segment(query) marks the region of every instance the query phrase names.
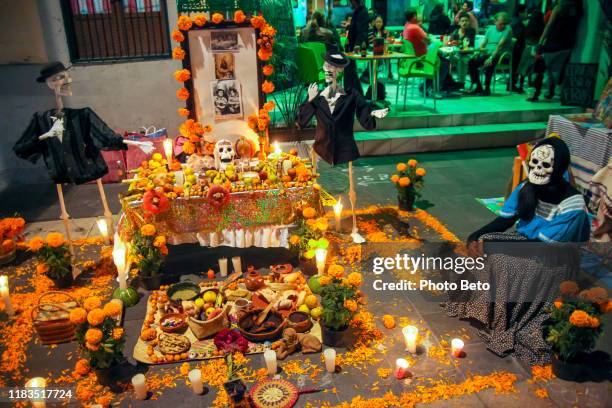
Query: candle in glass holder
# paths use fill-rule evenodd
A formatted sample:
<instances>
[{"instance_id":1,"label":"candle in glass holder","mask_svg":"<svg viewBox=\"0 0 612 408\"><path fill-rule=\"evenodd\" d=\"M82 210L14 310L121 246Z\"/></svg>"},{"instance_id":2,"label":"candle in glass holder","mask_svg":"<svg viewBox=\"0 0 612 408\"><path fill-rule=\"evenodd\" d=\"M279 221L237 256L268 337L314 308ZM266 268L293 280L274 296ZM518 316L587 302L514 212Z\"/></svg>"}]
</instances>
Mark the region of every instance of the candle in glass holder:
<instances>
[{"instance_id":1,"label":"candle in glass holder","mask_svg":"<svg viewBox=\"0 0 612 408\"><path fill-rule=\"evenodd\" d=\"M173 157L173 140L169 138L168 138L164 140L163 145L164 150L168 165L169 167L172 163Z\"/></svg>"},{"instance_id":2,"label":"candle in glass holder","mask_svg":"<svg viewBox=\"0 0 612 408\"><path fill-rule=\"evenodd\" d=\"M41 377L34 377L25 384L25 388L32 389L32 396L30 399L33 408L46 408L46 380Z\"/></svg>"},{"instance_id":3,"label":"candle in glass holder","mask_svg":"<svg viewBox=\"0 0 612 408\"><path fill-rule=\"evenodd\" d=\"M226 258L220 258L218 261L219 265L220 275L222 277L227 277L228 269L228 259Z\"/></svg>"},{"instance_id":4,"label":"candle in glass holder","mask_svg":"<svg viewBox=\"0 0 612 408\"><path fill-rule=\"evenodd\" d=\"M327 372L332 373L336 372L335 371L336 363L336 350L332 348L329 348L324 350L323 355L324 353L324 359Z\"/></svg>"},{"instance_id":5,"label":"candle in glass holder","mask_svg":"<svg viewBox=\"0 0 612 408\"><path fill-rule=\"evenodd\" d=\"M98 218L96 222L99 230L103 238L105 246L109 244L109 233L108 224L105 218Z\"/></svg>"},{"instance_id":6,"label":"candle in glass holder","mask_svg":"<svg viewBox=\"0 0 612 408\"><path fill-rule=\"evenodd\" d=\"M464 343L461 339L457 338L451 340L451 353L454 357L458 358L462 357L463 353Z\"/></svg>"},{"instance_id":7,"label":"candle in glass holder","mask_svg":"<svg viewBox=\"0 0 612 408\"><path fill-rule=\"evenodd\" d=\"M201 376L201 370L199 369L193 369L195 370L191 370L188 374L188 377L194 394L200 395L204 393L204 388Z\"/></svg>"},{"instance_id":8,"label":"candle in glass holder","mask_svg":"<svg viewBox=\"0 0 612 408\"><path fill-rule=\"evenodd\" d=\"M409 364L407 360L402 358L400 358L396 360L395 374L395 377L400 380L408 376L409 372L408 370Z\"/></svg>"},{"instance_id":9,"label":"candle in glass holder","mask_svg":"<svg viewBox=\"0 0 612 408\"><path fill-rule=\"evenodd\" d=\"M325 266L326 262L327 250L325 249L319 248L315 250L316 265L317 267L318 275L323 275L325 271Z\"/></svg>"},{"instance_id":10,"label":"candle in glass holder","mask_svg":"<svg viewBox=\"0 0 612 408\"><path fill-rule=\"evenodd\" d=\"M405 341L406 351L415 354L417 350L417 346L418 330L415 326L407 326L402 329L402 331Z\"/></svg>"},{"instance_id":11,"label":"candle in glass holder","mask_svg":"<svg viewBox=\"0 0 612 408\"><path fill-rule=\"evenodd\" d=\"M277 371L277 361L276 352L273 350L266 350L264 353L264 358L267 369L269 375L275 375Z\"/></svg>"},{"instance_id":12,"label":"candle in glass holder","mask_svg":"<svg viewBox=\"0 0 612 408\"><path fill-rule=\"evenodd\" d=\"M3 274L0 278L0 298L2 299L5 306L5 310L8 316L10 317L14 316L14 310L11 303L9 287L8 282L8 276Z\"/></svg>"},{"instance_id":13,"label":"candle in glass holder","mask_svg":"<svg viewBox=\"0 0 612 408\"><path fill-rule=\"evenodd\" d=\"M338 233L341 229L341 221L342 209L343 207L341 201L341 200L340 196L337 202L334 206L335 224L335 229Z\"/></svg>"},{"instance_id":14,"label":"candle in glass holder","mask_svg":"<svg viewBox=\"0 0 612 408\"><path fill-rule=\"evenodd\" d=\"M137 400L145 400L147 397L147 393L148 391L146 381L144 374L137 374L131 378L132 384L134 388L134 398Z\"/></svg>"},{"instance_id":15,"label":"candle in glass holder","mask_svg":"<svg viewBox=\"0 0 612 408\"><path fill-rule=\"evenodd\" d=\"M242 272L241 258L238 256L234 257L232 257L232 263L234 271L235 272Z\"/></svg>"}]
</instances>

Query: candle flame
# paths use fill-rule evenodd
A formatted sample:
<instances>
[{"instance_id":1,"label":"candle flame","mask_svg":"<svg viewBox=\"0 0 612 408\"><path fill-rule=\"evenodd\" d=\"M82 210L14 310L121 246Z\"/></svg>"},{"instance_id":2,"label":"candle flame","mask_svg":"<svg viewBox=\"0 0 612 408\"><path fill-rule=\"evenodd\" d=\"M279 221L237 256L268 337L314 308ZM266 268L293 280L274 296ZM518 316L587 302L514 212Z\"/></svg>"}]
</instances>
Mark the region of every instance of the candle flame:
<instances>
[{"instance_id":1,"label":"candle flame","mask_svg":"<svg viewBox=\"0 0 612 408\"><path fill-rule=\"evenodd\" d=\"M341 202L341 197L339 197L337 202L334 206L334 212L337 214L341 214L343 206Z\"/></svg>"}]
</instances>

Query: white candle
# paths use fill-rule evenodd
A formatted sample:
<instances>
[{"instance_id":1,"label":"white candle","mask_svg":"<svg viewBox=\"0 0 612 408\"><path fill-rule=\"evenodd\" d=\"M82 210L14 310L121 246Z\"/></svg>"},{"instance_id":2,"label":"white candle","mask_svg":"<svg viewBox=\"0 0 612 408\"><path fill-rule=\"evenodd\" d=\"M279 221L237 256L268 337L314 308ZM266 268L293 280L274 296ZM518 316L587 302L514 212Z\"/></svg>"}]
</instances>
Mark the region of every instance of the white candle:
<instances>
[{"instance_id":1,"label":"white candle","mask_svg":"<svg viewBox=\"0 0 612 408\"><path fill-rule=\"evenodd\" d=\"M329 349L325 349L323 353L325 362L326 370L329 373L333 373L335 372L336 362L336 350L332 348L327 348Z\"/></svg>"},{"instance_id":2,"label":"white candle","mask_svg":"<svg viewBox=\"0 0 612 408\"><path fill-rule=\"evenodd\" d=\"M276 352L273 350L266 350L264 353L264 358L267 369L269 375L276 375L277 371L277 361Z\"/></svg>"},{"instance_id":3,"label":"white candle","mask_svg":"<svg viewBox=\"0 0 612 408\"><path fill-rule=\"evenodd\" d=\"M402 329L402 331L405 341L406 351L407 351L415 355L417 348L418 329L414 326L407 326Z\"/></svg>"},{"instance_id":4,"label":"white candle","mask_svg":"<svg viewBox=\"0 0 612 408\"><path fill-rule=\"evenodd\" d=\"M120 240L116 240L112 255L113 255L113 260L117 269L118 275L118 279L120 288L125 289L127 288L127 278L126 257L127 251L126 247Z\"/></svg>"},{"instance_id":5,"label":"white candle","mask_svg":"<svg viewBox=\"0 0 612 408\"><path fill-rule=\"evenodd\" d=\"M318 275L323 275L325 271L325 265L326 261L327 251L326 249L319 248L315 250L316 266L317 264Z\"/></svg>"},{"instance_id":6,"label":"white candle","mask_svg":"<svg viewBox=\"0 0 612 408\"><path fill-rule=\"evenodd\" d=\"M2 299L5 306L5 310L8 316L11 317L15 314L10 298L10 294L8 282L8 276L3 274L0 278L0 296Z\"/></svg>"},{"instance_id":7,"label":"white candle","mask_svg":"<svg viewBox=\"0 0 612 408\"><path fill-rule=\"evenodd\" d=\"M163 146L166 158L169 166L171 165L173 157L173 140L169 138L168 138L163 142Z\"/></svg>"},{"instance_id":8,"label":"white candle","mask_svg":"<svg viewBox=\"0 0 612 408\"><path fill-rule=\"evenodd\" d=\"M228 259L226 258L220 258L218 261L219 265L220 275L222 277L227 277L228 269Z\"/></svg>"},{"instance_id":9,"label":"white candle","mask_svg":"<svg viewBox=\"0 0 612 408\"><path fill-rule=\"evenodd\" d=\"M241 259L239 256L235 256L237 257L232 257L232 263L234 272L242 272Z\"/></svg>"},{"instance_id":10,"label":"white candle","mask_svg":"<svg viewBox=\"0 0 612 408\"><path fill-rule=\"evenodd\" d=\"M189 372L188 377L191 384L192 389L194 393L195 394L199 395L203 394L204 390L203 383L201 377L201 373L200 369L194 369Z\"/></svg>"},{"instance_id":11,"label":"white candle","mask_svg":"<svg viewBox=\"0 0 612 408\"><path fill-rule=\"evenodd\" d=\"M103 218L98 218L96 222L99 230L103 238L105 246L109 244L109 233L107 220Z\"/></svg>"},{"instance_id":12,"label":"white candle","mask_svg":"<svg viewBox=\"0 0 612 408\"><path fill-rule=\"evenodd\" d=\"M33 398L30 398L33 408L46 408L46 394L45 396L46 388L46 380L41 377L35 377L26 382L25 388L31 388L33 393Z\"/></svg>"},{"instance_id":13,"label":"white candle","mask_svg":"<svg viewBox=\"0 0 612 408\"><path fill-rule=\"evenodd\" d=\"M462 357L463 353L464 343L461 339L457 338L451 340L451 353L454 357L458 358Z\"/></svg>"},{"instance_id":14,"label":"white candle","mask_svg":"<svg viewBox=\"0 0 612 408\"><path fill-rule=\"evenodd\" d=\"M268 155L268 158L271 159L277 159L281 157L282 152L277 141L276 140L273 144L274 148L274 151Z\"/></svg>"},{"instance_id":15,"label":"white candle","mask_svg":"<svg viewBox=\"0 0 612 408\"><path fill-rule=\"evenodd\" d=\"M341 219L342 209L343 207L341 201L341 200L340 196L337 202L334 206L335 222L335 229L338 233L341 229Z\"/></svg>"},{"instance_id":16,"label":"white candle","mask_svg":"<svg viewBox=\"0 0 612 408\"><path fill-rule=\"evenodd\" d=\"M134 388L134 398L137 400L145 400L147 397L147 393L148 391L146 381L144 374L137 374L131 378L132 384Z\"/></svg>"},{"instance_id":17,"label":"white candle","mask_svg":"<svg viewBox=\"0 0 612 408\"><path fill-rule=\"evenodd\" d=\"M409 364L407 360L402 358L396 359L395 376L396 378L401 380L407 376Z\"/></svg>"}]
</instances>

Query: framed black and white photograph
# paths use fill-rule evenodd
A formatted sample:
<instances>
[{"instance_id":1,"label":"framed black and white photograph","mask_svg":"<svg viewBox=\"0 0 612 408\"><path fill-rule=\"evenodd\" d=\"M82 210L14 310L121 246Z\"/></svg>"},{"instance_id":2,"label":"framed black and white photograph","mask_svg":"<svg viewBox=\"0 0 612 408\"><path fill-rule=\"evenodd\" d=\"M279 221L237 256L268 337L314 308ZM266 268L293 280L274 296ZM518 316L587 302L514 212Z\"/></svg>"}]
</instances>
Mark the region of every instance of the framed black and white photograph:
<instances>
[{"instance_id":1,"label":"framed black and white photograph","mask_svg":"<svg viewBox=\"0 0 612 408\"><path fill-rule=\"evenodd\" d=\"M229 52L224 53L217 53L213 54L215 62L215 80L225 80L236 79L235 74L235 63L234 54Z\"/></svg>"},{"instance_id":2,"label":"framed black and white photograph","mask_svg":"<svg viewBox=\"0 0 612 408\"><path fill-rule=\"evenodd\" d=\"M211 93L215 114L215 120L231 119L243 117L242 106L242 102L240 82L235 80L224 80L220 81L215 81L211 82Z\"/></svg>"},{"instance_id":3,"label":"framed black and white photograph","mask_svg":"<svg viewBox=\"0 0 612 408\"><path fill-rule=\"evenodd\" d=\"M212 52L237 52L240 48L238 38L238 34L236 31L220 30L215 31L211 31L211 48Z\"/></svg>"}]
</instances>

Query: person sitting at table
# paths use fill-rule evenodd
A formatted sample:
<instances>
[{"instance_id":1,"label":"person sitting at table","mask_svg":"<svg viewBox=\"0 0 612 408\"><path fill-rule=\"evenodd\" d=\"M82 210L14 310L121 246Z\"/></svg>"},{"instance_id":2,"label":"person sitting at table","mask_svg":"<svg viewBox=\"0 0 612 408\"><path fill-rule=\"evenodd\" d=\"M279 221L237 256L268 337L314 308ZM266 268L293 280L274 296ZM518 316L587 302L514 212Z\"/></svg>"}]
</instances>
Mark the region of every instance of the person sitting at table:
<instances>
[{"instance_id":1,"label":"person sitting at table","mask_svg":"<svg viewBox=\"0 0 612 408\"><path fill-rule=\"evenodd\" d=\"M509 15L503 11L495 15L495 25L488 28L479 49L480 53L476 55L468 62L468 69L472 84L476 84L476 88L469 94L487 96L491 94L490 86L494 70L499 58L504 51L511 50L512 44L512 31L509 25ZM484 66L485 78L485 85L484 90L480 78L479 69Z\"/></svg>"},{"instance_id":2,"label":"person sitting at table","mask_svg":"<svg viewBox=\"0 0 612 408\"><path fill-rule=\"evenodd\" d=\"M470 19L468 13L463 13L459 18L459 26L451 35L451 39L450 44L457 46L461 49L467 48L474 49L476 32L470 25ZM458 54L455 62L457 69L457 78L459 83L465 83L465 78L467 73L468 63L470 56L469 54Z\"/></svg>"},{"instance_id":3,"label":"person sitting at table","mask_svg":"<svg viewBox=\"0 0 612 408\"><path fill-rule=\"evenodd\" d=\"M461 10L455 16L454 21L455 25L459 25L459 20L462 14L466 13L469 17L470 21L470 25L475 31L477 33L479 29L478 19L476 17L473 11L473 1L463 1Z\"/></svg>"},{"instance_id":4,"label":"person sitting at table","mask_svg":"<svg viewBox=\"0 0 612 408\"><path fill-rule=\"evenodd\" d=\"M339 45L335 39L332 31L325 27L325 20L323 14L318 10L313 12L307 25L302 31L299 40L301 42L320 42L325 44L327 50L333 51L338 49Z\"/></svg>"},{"instance_id":5,"label":"person sitting at table","mask_svg":"<svg viewBox=\"0 0 612 408\"><path fill-rule=\"evenodd\" d=\"M371 24L371 28L368 37L368 44L370 48L374 48L374 42L375 38L382 38L385 42L391 36L390 32L385 28L383 17L380 15L376 15ZM391 70L391 65L388 60L382 62L388 67L388 78L391 79L393 78Z\"/></svg>"},{"instance_id":6,"label":"person sitting at table","mask_svg":"<svg viewBox=\"0 0 612 408\"><path fill-rule=\"evenodd\" d=\"M410 8L405 11L406 22L402 34L403 39L411 42L417 57L424 55L427 51L427 48L431 41L424 30L420 27L417 15L417 11L413 8Z\"/></svg>"},{"instance_id":7,"label":"person sitting at table","mask_svg":"<svg viewBox=\"0 0 612 408\"><path fill-rule=\"evenodd\" d=\"M429 18L429 22L428 33L435 35L444 35L448 34L452 31L451 22L448 16L444 13L444 9L442 4L436 4L432 10Z\"/></svg>"}]
</instances>

